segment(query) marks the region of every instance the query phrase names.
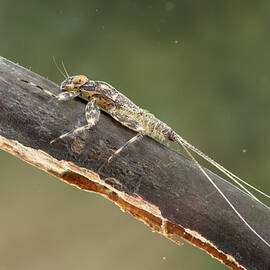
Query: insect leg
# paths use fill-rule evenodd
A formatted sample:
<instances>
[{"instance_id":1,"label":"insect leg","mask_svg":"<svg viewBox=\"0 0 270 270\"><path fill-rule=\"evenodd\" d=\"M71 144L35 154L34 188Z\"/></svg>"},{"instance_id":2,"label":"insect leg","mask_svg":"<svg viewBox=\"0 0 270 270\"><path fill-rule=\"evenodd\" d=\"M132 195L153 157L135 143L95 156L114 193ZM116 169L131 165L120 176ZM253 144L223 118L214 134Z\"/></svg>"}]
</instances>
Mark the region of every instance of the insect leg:
<instances>
[{"instance_id":1,"label":"insect leg","mask_svg":"<svg viewBox=\"0 0 270 270\"><path fill-rule=\"evenodd\" d=\"M51 144L60 139L62 139L67 136L78 133L91 128L92 127L98 122L100 114L100 110L97 106L96 103L96 99L92 99L86 106L85 111L86 121L87 119L88 124L78 128L72 130L56 138L49 143Z\"/></svg>"},{"instance_id":2,"label":"insect leg","mask_svg":"<svg viewBox=\"0 0 270 270\"><path fill-rule=\"evenodd\" d=\"M54 97L59 100L64 101L72 100L73 99L78 96L79 96L80 93L76 91L70 91L66 92L63 92L55 96Z\"/></svg>"},{"instance_id":3,"label":"insect leg","mask_svg":"<svg viewBox=\"0 0 270 270\"><path fill-rule=\"evenodd\" d=\"M137 134L128 141L121 147L116 151L109 157L108 162L110 162L114 156L115 157L117 155L129 145L140 139L145 135L141 133L139 133Z\"/></svg>"},{"instance_id":4,"label":"insect leg","mask_svg":"<svg viewBox=\"0 0 270 270\"><path fill-rule=\"evenodd\" d=\"M52 97L62 101L67 101L72 99L78 96L80 93L76 91L62 92L57 95L54 94L48 90L30 81L25 80L23 79L17 78L18 81L21 81L28 84L38 88L46 94Z\"/></svg>"}]
</instances>

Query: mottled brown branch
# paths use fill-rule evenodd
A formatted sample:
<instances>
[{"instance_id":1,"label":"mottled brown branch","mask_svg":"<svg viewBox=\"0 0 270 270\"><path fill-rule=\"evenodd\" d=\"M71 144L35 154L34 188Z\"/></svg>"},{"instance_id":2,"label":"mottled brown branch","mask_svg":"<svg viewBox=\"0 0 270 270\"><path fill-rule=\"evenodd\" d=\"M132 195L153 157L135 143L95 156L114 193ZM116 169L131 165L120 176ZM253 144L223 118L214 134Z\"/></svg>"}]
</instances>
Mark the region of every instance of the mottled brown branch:
<instances>
[{"instance_id":1,"label":"mottled brown branch","mask_svg":"<svg viewBox=\"0 0 270 270\"><path fill-rule=\"evenodd\" d=\"M0 147L14 155L54 175L60 179L84 190L98 193L115 202L122 208L130 213L173 241L177 241L175 237L179 236L209 253L233 269L269 269L270 261L270 249L261 241L244 225L191 161L150 138L146 137L127 148L108 165L107 160L113 150L118 148L134 135L132 131L122 126L105 113L103 113L97 126L86 132L57 142L53 145L48 144L51 140L75 127L79 127L86 123L84 115L85 102L79 99L68 102L60 102L47 96L38 89L16 80L17 77L31 81L55 93L59 92L57 85L3 58L0 58ZM209 172L215 182L249 222L266 240L270 241L270 212L268 208L252 199L242 192L214 174Z\"/></svg>"}]
</instances>

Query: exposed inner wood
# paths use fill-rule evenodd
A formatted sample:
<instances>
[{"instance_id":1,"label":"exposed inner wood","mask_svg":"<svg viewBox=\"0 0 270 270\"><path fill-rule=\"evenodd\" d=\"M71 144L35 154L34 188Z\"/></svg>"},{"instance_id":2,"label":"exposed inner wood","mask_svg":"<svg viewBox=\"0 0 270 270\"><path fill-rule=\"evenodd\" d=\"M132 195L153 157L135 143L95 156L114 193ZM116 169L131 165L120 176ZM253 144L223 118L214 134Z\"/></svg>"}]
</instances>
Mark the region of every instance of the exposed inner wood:
<instances>
[{"instance_id":1,"label":"exposed inner wood","mask_svg":"<svg viewBox=\"0 0 270 270\"><path fill-rule=\"evenodd\" d=\"M111 155L113 149L117 149L133 136L134 132L122 126L105 113L101 114L100 121L93 129L78 135L66 138L52 145L48 142L75 127L83 126L86 122L84 112L85 102L78 99L68 102L59 102L47 96L39 90L21 82L15 81L17 77L29 80L55 93L59 92L58 87L51 82L27 70L0 57L0 148L53 175L65 182L84 190L99 193L174 242L179 243L179 237L204 250L232 269L267 269L270 264L270 249L263 243L244 225L212 186L191 161L150 138L145 138L124 150L118 157L108 164L107 160ZM208 171L211 177L241 213L249 222L266 240L270 241L270 210L219 177ZM260 220L255 219L260 216Z\"/></svg>"}]
</instances>

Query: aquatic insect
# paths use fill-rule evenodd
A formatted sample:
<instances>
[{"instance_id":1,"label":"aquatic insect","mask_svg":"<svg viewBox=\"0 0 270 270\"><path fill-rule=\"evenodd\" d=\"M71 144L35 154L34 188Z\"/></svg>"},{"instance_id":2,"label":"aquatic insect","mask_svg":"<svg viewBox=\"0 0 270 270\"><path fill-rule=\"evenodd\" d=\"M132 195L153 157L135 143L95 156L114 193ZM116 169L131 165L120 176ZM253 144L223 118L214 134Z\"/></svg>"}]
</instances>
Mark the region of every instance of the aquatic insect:
<instances>
[{"instance_id":1,"label":"aquatic insect","mask_svg":"<svg viewBox=\"0 0 270 270\"><path fill-rule=\"evenodd\" d=\"M265 240L245 219L206 172L205 170L194 157L189 150L197 154L221 171L238 185L254 199L259 201L250 191L241 184L242 183L269 198L270 196L257 189L229 171L221 165L192 145L178 134L166 124L158 119L152 114L140 108L125 96L109 84L102 81L96 81L90 80L84 75L69 76L66 71L66 76L61 72L65 76L65 80L61 84L60 88L63 92L56 95L34 83L20 78L18 80L29 84L38 88L48 95L58 100L66 101L78 97L88 100L85 110L85 116L88 124L72 130L56 138L50 142L51 144L66 137L91 128L99 121L100 111L102 109L123 125L138 133L116 151L113 154L108 160L108 163L125 148L129 145L140 139L146 135L156 138L162 141L166 139L177 143L187 154L196 165L202 173L218 192L244 224L262 241L270 248L270 243Z\"/></svg>"}]
</instances>

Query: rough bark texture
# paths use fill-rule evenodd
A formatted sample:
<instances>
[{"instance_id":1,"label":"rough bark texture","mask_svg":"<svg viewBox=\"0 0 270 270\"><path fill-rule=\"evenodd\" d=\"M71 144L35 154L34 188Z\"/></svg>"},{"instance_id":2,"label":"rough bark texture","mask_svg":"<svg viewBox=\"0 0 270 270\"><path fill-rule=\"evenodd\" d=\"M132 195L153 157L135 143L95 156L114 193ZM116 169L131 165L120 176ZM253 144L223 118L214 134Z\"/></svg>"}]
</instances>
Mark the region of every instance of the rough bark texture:
<instances>
[{"instance_id":1,"label":"rough bark texture","mask_svg":"<svg viewBox=\"0 0 270 270\"><path fill-rule=\"evenodd\" d=\"M73 185L85 190L99 193L111 200L130 213L170 239L177 242L175 237L180 236L192 244L205 250L233 269L270 269L270 249L251 232L241 221L191 161L150 138L146 137L130 146L108 164L107 159L112 153L112 149L117 149L133 136L134 132L122 126L105 113L101 114L99 123L89 131L59 141L52 145L48 143L57 136L86 123L84 114L85 102L79 99L68 102L60 102L48 96L34 87L16 80L17 77L31 81L55 93L60 92L57 85L3 58L0 58L0 147L9 152ZM241 213L262 236L270 242L270 210L219 177L208 171L212 178Z\"/></svg>"}]
</instances>

